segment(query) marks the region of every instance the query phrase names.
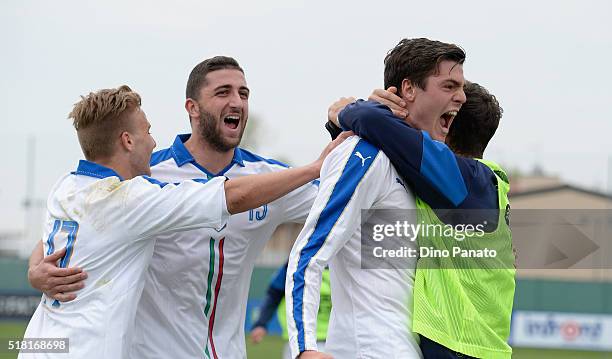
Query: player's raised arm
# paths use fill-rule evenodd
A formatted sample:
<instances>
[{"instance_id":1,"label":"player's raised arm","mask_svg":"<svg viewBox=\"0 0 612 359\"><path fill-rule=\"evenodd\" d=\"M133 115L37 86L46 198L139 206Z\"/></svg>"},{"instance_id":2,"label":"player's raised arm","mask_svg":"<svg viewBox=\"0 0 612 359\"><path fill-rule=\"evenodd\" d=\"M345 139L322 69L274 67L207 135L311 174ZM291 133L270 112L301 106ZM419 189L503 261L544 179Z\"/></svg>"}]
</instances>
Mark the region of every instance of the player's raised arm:
<instances>
[{"instance_id":1,"label":"player's raised arm","mask_svg":"<svg viewBox=\"0 0 612 359\"><path fill-rule=\"evenodd\" d=\"M243 212L250 209L255 208L275 200L283 196L301 186L315 179L319 178L322 164L328 154L348 137L352 134L347 132L342 134L335 140L329 143L316 161L308 165L296 168L292 168L272 173L254 175L228 180L225 185L227 208L231 214Z\"/></svg>"},{"instance_id":2,"label":"player's raised arm","mask_svg":"<svg viewBox=\"0 0 612 359\"><path fill-rule=\"evenodd\" d=\"M340 124L344 127L353 128L357 134L383 150L398 170L411 184L416 194L422 197L435 208L455 208L467 197L467 189L456 161L455 156L443 143L431 140L425 132L414 129L404 122L397 118L387 106L372 101L358 101L345 107L338 116Z\"/></svg>"},{"instance_id":3,"label":"player's raised arm","mask_svg":"<svg viewBox=\"0 0 612 359\"><path fill-rule=\"evenodd\" d=\"M201 184L199 180L181 182L177 185L160 182L152 178L144 176L131 180L125 189L128 193L124 219L129 229L135 231L136 238L145 238L167 232L192 230L197 228L208 227L219 229L225 225L229 215L242 212L269 203L302 185L319 177L320 169L324 159L331 151L350 134L346 133L328 145L317 160L306 166L265 174L248 176L227 180L223 177L216 177Z\"/></svg>"},{"instance_id":4,"label":"player's raised arm","mask_svg":"<svg viewBox=\"0 0 612 359\"><path fill-rule=\"evenodd\" d=\"M348 140L328 157L321 171L321 181L318 195L304 226L291 251L287 273L285 292L289 339L293 358L304 352L306 357L312 353L306 351L317 351L316 323L319 304L322 273L330 260L348 241L359 227L361 208L370 208L380 190L380 185L373 177L381 163L379 151L371 145L356 137Z\"/></svg>"},{"instance_id":5,"label":"player's raised arm","mask_svg":"<svg viewBox=\"0 0 612 359\"><path fill-rule=\"evenodd\" d=\"M494 176L492 172L476 160L456 155L445 143L433 140L426 132L412 128L405 122L397 118L387 106L371 101L359 101L347 106L339 115L339 121L343 128L349 129L383 150L400 173L411 185L416 194L423 199L433 208L451 208L473 209L496 208L496 193L491 190L490 184Z\"/></svg>"}]
</instances>

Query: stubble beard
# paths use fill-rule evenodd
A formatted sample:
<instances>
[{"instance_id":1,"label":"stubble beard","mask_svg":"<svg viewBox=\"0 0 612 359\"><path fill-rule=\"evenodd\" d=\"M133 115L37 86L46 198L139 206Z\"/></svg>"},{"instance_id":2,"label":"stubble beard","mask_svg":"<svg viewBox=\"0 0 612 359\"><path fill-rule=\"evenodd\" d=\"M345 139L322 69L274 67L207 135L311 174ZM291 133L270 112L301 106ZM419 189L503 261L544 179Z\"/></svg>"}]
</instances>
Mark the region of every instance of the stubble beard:
<instances>
[{"instance_id":1,"label":"stubble beard","mask_svg":"<svg viewBox=\"0 0 612 359\"><path fill-rule=\"evenodd\" d=\"M200 112L199 122L200 128L200 136L215 150L219 152L227 152L233 149L239 145L244 131L244 126L241 130L237 143L232 143L224 139L218 126L217 125L217 121L214 115L201 109Z\"/></svg>"}]
</instances>

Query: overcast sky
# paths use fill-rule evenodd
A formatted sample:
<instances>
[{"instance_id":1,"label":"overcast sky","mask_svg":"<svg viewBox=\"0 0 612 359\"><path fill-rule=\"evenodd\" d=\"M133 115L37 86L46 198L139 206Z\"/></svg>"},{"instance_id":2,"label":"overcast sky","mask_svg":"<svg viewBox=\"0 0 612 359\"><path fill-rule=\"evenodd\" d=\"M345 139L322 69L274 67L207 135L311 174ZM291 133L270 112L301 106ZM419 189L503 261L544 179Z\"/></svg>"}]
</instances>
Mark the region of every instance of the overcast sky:
<instances>
[{"instance_id":1,"label":"overcast sky","mask_svg":"<svg viewBox=\"0 0 612 359\"><path fill-rule=\"evenodd\" d=\"M251 93L250 106L251 120L258 120L258 153L302 165L316 156L329 137L323 128L328 105L340 96L367 97L373 88L382 87L383 57L403 37L425 37L458 44L468 52L464 70L466 77L483 85L498 97L504 109L503 121L485 156L510 168L530 171L538 162L545 170L577 185L604 190L608 187L609 159L612 154L612 117L606 108L612 104L612 26L610 1L458 1L388 1L382 2L261 0L255 1L19 1L5 0L0 3L1 72L0 148L6 157L0 171L0 231L22 229L25 215L21 203L26 195L26 150L28 137L35 137L34 196L43 199L59 176L75 168L81 153L67 114L80 95L96 89L127 84L143 95L143 105L160 149L169 145L177 133L190 132L184 106L184 89L189 71L203 59L221 54L235 57L243 66Z\"/></svg>"}]
</instances>

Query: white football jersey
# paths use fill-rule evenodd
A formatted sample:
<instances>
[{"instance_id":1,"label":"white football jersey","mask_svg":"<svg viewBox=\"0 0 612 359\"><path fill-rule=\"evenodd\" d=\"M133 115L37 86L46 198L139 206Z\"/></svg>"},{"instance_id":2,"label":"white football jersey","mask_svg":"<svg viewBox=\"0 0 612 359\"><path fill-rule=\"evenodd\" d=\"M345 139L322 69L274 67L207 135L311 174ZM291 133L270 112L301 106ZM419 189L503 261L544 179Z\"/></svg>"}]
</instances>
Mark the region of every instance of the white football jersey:
<instances>
[{"instance_id":1,"label":"white football jersey","mask_svg":"<svg viewBox=\"0 0 612 359\"><path fill-rule=\"evenodd\" d=\"M144 285L144 274L152 255L155 238L162 234L208 227L205 231L215 232L225 226L229 216L225 202L224 178L213 179L204 184L189 180L178 185L162 183L148 177L138 177L123 181L112 169L87 161L80 161L78 169L60 179L52 190L48 199L43 241L45 257L61 248L66 247L66 253L58 267L83 267L88 273L84 288L76 292L77 296L72 302L60 303L44 295L25 332L25 338L69 338L69 354L36 353L32 354L21 353L19 358L124 358L128 355L137 303Z\"/></svg>"},{"instance_id":2,"label":"white football jersey","mask_svg":"<svg viewBox=\"0 0 612 359\"><path fill-rule=\"evenodd\" d=\"M353 136L340 145L328 156L323 165L319 193L305 224L291 252L286 279L286 305L290 345L293 358L305 350L317 350L316 339L316 316L318 311L321 276L325 267L329 264L332 299L332 309L325 348L326 352L338 359L373 358L421 358L417 339L411 331L411 305L416 259L409 260L401 266L391 264L389 269L362 269L361 223L362 209L416 209L415 200L411 192L407 191L397 173L384 153L357 136ZM374 215L365 219L366 223L384 224L386 217ZM406 245L416 249L416 243L407 241Z\"/></svg>"},{"instance_id":3,"label":"white football jersey","mask_svg":"<svg viewBox=\"0 0 612 359\"><path fill-rule=\"evenodd\" d=\"M227 227L222 231L213 235L205 231L197 230L164 236L156 241L152 261L146 276L146 284L137 310L132 358L246 358L245 335L244 331L247 300L251 276L255 260L278 225L287 222L304 223L319 187L316 181L299 188L283 197L257 209L230 216ZM170 148L156 152L152 158L152 173L155 178L173 182L188 178L224 176L231 178L254 174L267 173L281 170L287 167L277 161L265 159L240 148L236 148L232 163L220 173L211 173L197 163L183 144L190 135L179 135Z\"/></svg>"}]
</instances>

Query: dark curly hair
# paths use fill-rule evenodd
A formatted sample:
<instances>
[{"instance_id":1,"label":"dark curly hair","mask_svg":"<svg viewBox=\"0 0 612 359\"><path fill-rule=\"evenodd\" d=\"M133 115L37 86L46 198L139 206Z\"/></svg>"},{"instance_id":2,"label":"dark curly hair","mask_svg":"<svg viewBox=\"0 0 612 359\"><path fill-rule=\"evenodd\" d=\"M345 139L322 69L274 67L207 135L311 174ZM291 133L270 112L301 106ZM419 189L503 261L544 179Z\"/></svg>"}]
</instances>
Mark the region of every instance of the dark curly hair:
<instances>
[{"instance_id":1,"label":"dark curly hair","mask_svg":"<svg viewBox=\"0 0 612 359\"><path fill-rule=\"evenodd\" d=\"M464 89L467 99L456 116L449 130L449 133L446 138L446 144L455 152L464 156L470 157L481 158L487 145L497 130L503 111L495 96L491 94L483 87L476 83L466 82Z\"/></svg>"}]
</instances>

